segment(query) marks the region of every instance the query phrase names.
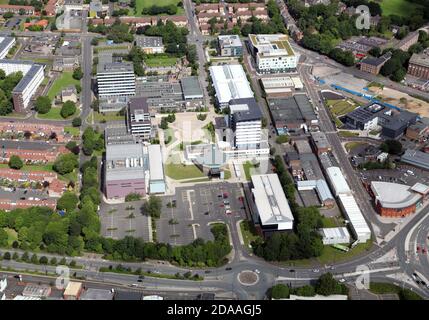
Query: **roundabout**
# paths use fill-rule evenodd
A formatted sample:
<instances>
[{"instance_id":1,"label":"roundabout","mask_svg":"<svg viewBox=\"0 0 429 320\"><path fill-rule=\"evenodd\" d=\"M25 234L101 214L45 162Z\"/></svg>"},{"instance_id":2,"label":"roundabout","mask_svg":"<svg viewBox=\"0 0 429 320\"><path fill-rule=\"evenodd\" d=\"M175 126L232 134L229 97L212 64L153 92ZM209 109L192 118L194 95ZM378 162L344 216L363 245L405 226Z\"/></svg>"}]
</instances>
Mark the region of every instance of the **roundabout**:
<instances>
[{"instance_id":1,"label":"roundabout","mask_svg":"<svg viewBox=\"0 0 429 320\"><path fill-rule=\"evenodd\" d=\"M251 286L256 285L259 281L259 276L256 272L249 270L243 270L238 274L237 278L240 284L244 286Z\"/></svg>"}]
</instances>

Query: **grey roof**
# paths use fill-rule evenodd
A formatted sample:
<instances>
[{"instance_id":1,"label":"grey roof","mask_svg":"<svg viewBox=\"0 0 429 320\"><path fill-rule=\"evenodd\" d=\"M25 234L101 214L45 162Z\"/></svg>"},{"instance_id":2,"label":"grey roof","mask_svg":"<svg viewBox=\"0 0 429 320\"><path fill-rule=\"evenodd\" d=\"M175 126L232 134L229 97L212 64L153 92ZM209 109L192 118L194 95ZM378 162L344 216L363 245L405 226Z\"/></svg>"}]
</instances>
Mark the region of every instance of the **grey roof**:
<instances>
[{"instance_id":1,"label":"grey roof","mask_svg":"<svg viewBox=\"0 0 429 320\"><path fill-rule=\"evenodd\" d=\"M286 98L274 99L269 99L268 102L274 121L296 122L297 121L302 122L306 122L318 119L311 104L307 96L303 94L299 94L291 97Z\"/></svg>"},{"instance_id":2,"label":"grey roof","mask_svg":"<svg viewBox=\"0 0 429 320\"><path fill-rule=\"evenodd\" d=\"M258 120L262 118L262 114L259 106L255 99L256 98L244 98L240 99L232 99L229 104L231 110L231 114L235 122Z\"/></svg>"},{"instance_id":3,"label":"grey roof","mask_svg":"<svg viewBox=\"0 0 429 320\"><path fill-rule=\"evenodd\" d=\"M116 291L114 296L114 300L142 300L143 296L144 295L140 292L126 291L118 291L120 290Z\"/></svg>"},{"instance_id":4,"label":"grey roof","mask_svg":"<svg viewBox=\"0 0 429 320\"><path fill-rule=\"evenodd\" d=\"M92 288L89 288L81 295L80 300L112 300L114 295L114 293L109 290Z\"/></svg>"},{"instance_id":5,"label":"grey roof","mask_svg":"<svg viewBox=\"0 0 429 320\"><path fill-rule=\"evenodd\" d=\"M183 94L185 99L188 97L196 97L198 96L202 98L203 96L203 92L202 90L197 76L193 76L189 77L185 77L181 79L181 83Z\"/></svg>"},{"instance_id":6,"label":"grey roof","mask_svg":"<svg viewBox=\"0 0 429 320\"><path fill-rule=\"evenodd\" d=\"M48 150L52 148L52 145L49 144L44 142L24 141L3 140L1 141L0 142L0 151L2 151L4 146L5 150L9 149L13 149L32 150L40 150L38 151Z\"/></svg>"},{"instance_id":7,"label":"grey roof","mask_svg":"<svg viewBox=\"0 0 429 320\"><path fill-rule=\"evenodd\" d=\"M124 123L120 125L105 127L105 136L106 144L123 144L136 143L136 140L134 136L128 132L127 128Z\"/></svg>"},{"instance_id":8,"label":"grey roof","mask_svg":"<svg viewBox=\"0 0 429 320\"><path fill-rule=\"evenodd\" d=\"M413 54L409 61L410 64L414 64L428 68L429 68L429 55L425 54Z\"/></svg>"},{"instance_id":9,"label":"grey roof","mask_svg":"<svg viewBox=\"0 0 429 320\"><path fill-rule=\"evenodd\" d=\"M30 69L25 73L20 81L17 85L13 90L14 93L19 93L23 91L32 80L37 73L38 73L40 69L44 70L44 66L37 64L36 64L32 61L19 60L1 59L0 64L4 64L25 65L31 65Z\"/></svg>"},{"instance_id":10,"label":"grey roof","mask_svg":"<svg viewBox=\"0 0 429 320\"><path fill-rule=\"evenodd\" d=\"M108 144L106 147L106 181L134 179L144 179L144 164L142 164L144 156L143 152L143 148L142 144L130 143L122 144ZM133 166L129 163L136 161Z\"/></svg>"},{"instance_id":11,"label":"grey roof","mask_svg":"<svg viewBox=\"0 0 429 320\"><path fill-rule=\"evenodd\" d=\"M330 144L325 133L323 132L311 132L311 136L317 148L329 148L330 146Z\"/></svg>"},{"instance_id":12,"label":"grey roof","mask_svg":"<svg viewBox=\"0 0 429 320\"><path fill-rule=\"evenodd\" d=\"M383 128L394 130L404 129L410 125L416 122L417 118L418 118L418 114L414 113L404 110L403 110L399 112L393 112L392 115L388 115L384 114L379 115L380 120L379 123Z\"/></svg>"},{"instance_id":13,"label":"grey roof","mask_svg":"<svg viewBox=\"0 0 429 320\"><path fill-rule=\"evenodd\" d=\"M11 37L9 37L5 36L7 37L2 37L3 39L0 43L0 52L1 52L6 48L13 42L15 41L15 38Z\"/></svg>"},{"instance_id":14,"label":"grey roof","mask_svg":"<svg viewBox=\"0 0 429 320\"><path fill-rule=\"evenodd\" d=\"M97 71L100 73L109 72L134 72L133 64L128 62L113 62L109 63L99 63Z\"/></svg>"},{"instance_id":15,"label":"grey roof","mask_svg":"<svg viewBox=\"0 0 429 320\"><path fill-rule=\"evenodd\" d=\"M401 161L403 162L414 165L418 167L424 168L429 170L429 153L425 153L420 151L415 150L407 149L403 155L402 154Z\"/></svg>"},{"instance_id":16,"label":"grey roof","mask_svg":"<svg viewBox=\"0 0 429 320\"><path fill-rule=\"evenodd\" d=\"M147 98L145 97L137 97L135 98L130 98L129 103L129 105L130 113L134 114L144 112L142 113L146 113L150 112L148 110Z\"/></svg>"},{"instance_id":17,"label":"grey roof","mask_svg":"<svg viewBox=\"0 0 429 320\"><path fill-rule=\"evenodd\" d=\"M348 112L347 117L354 120L358 122L365 123L384 113L386 108L383 104L379 103L370 103L369 105L362 107L357 108L349 113Z\"/></svg>"},{"instance_id":18,"label":"grey roof","mask_svg":"<svg viewBox=\"0 0 429 320\"><path fill-rule=\"evenodd\" d=\"M220 46L221 47L242 47L242 43L238 35L219 35L218 38Z\"/></svg>"},{"instance_id":19,"label":"grey roof","mask_svg":"<svg viewBox=\"0 0 429 320\"><path fill-rule=\"evenodd\" d=\"M135 36L136 45L137 45L144 48L145 47L163 47L163 44L162 37L152 36Z\"/></svg>"}]
</instances>

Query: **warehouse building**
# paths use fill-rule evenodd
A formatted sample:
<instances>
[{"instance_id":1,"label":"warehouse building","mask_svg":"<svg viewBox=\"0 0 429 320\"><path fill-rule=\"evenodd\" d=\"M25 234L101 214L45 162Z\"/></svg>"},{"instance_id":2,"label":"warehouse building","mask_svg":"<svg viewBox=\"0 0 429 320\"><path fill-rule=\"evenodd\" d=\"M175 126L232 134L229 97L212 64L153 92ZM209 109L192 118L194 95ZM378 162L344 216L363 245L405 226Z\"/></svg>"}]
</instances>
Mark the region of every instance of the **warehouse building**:
<instances>
[{"instance_id":1,"label":"warehouse building","mask_svg":"<svg viewBox=\"0 0 429 320\"><path fill-rule=\"evenodd\" d=\"M283 98L268 99L268 104L272 119L276 128L278 134L281 135L289 133L298 133L303 131L308 131L310 127L318 125L318 119L308 98L305 94L298 94L291 97Z\"/></svg>"},{"instance_id":2,"label":"warehouse building","mask_svg":"<svg viewBox=\"0 0 429 320\"><path fill-rule=\"evenodd\" d=\"M273 78L261 78L260 80L263 88L267 96L270 97L290 96L296 91L302 90L304 87L302 82L299 77L279 77Z\"/></svg>"},{"instance_id":3,"label":"warehouse building","mask_svg":"<svg viewBox=\"0 0 429 320\"><path fill-rule=\"evenodd\" d=\"M315 190L322 205L328 207L333 207L335 204L335 200L325 180L321 179L317 179L319 180L309 180L297 181L297 190L300 191L304 191Z\"/></svg>"},{"instance_id":4,"label":"warehouse building","mask_svg":"<svg viewBox=\"0 0 429 320\"><path fill-rule=\"evenodd\" d=\"M259 232L265 236L268 236L274 232L281 231L291 231L293 227L294 218L280 182L277 174L265 174L261 175L251 175L252 185L252 191L253 199L256 209L253 218Z\"/></svg>"},{"instance_id":5,"label":"warehouse building","mask_svg":"<svg viewBox=\"0 0 429 320\"><path fill-rule=\"evenodd\" d=\"M346 227L337 227L335 228L323 228L319 230L319 231L322 236L322 240L324 245L343 244L349 244L350 242L350 236L349 232Z\"/></svg>"},{"instance_id":6,"label":"warehouse building","mask_svg":"<svg viewBox=\"0 0 429 320\"><path fill-rule=\"evenodd\" d=\"M20 81L12 91L13 102L14 108L16 112L24 112L28 106L31 99L44 79L44 66L35 63L31 61L22 61L18 60L0 59L0 69L4 70L6 75L17 72L22 72L23 76Z\"/></svg>"},{"instance_id":7,"label":"warehouse building","mask_svg":"<svg viewBox=\"0 0 429 320\"><path fill-rule=\"evenodd\" d=\"M261 73L283 73L292 71L296 69L299 57L294 51L290 45L287 36L282 34L249 34L250 45L251 53L255 60L257 71Z\"/></svg>"},{"instance_id":8,"label":"warehouse building","mask_svg":"<svg viewBox=\"0 0 429 320\"><path fill-rule=\"evenodd\" d=\"M335 196L339 196L341 194L351 194L351 189L350 189L346 180L339 167L330 167L326 169L326 173L328 177L331 186L334 191Z\"/></svg>"},{"instance_id":9,"label":"warehouse building","mask_svg":"<svg viewBox=\"0 0 429 320\"><path fill-rule=\"evenodd\" d=\"M421 193L414 191L421 189L423 193L427 193L429 188L426 186L421 184L414 189L408 185L379 181L371 181L371 190L373 195L376 208L378 212L381 216L392 217L405 217L415 212L422 204L423 197Z\"/></svg>"},{"instance_id":10,"label":"warehouse building","mask_svg":"<svg viewBox=\"0 0 429 320\"><path fill-rule=\"evenodd\" d=\"M229 102L234 99L253 98L254 94L247 79L246 75L242 66L238 64L234 65L227 65L211 66L209 70L215 91L216 101L218 107L223 108L229 106Z\"/></svg>"},{"instance_id":11,"label":"warehouse building","mask_svg":"<svg viewBox=\"0 0 429 320\"><path fill-rule=\"evenodd\" d=\"M319 132L311 132L311 138L312 144L316 153L319 154L329 152L331 151L331 147L329 142L325 133L321 131L317 131Z\"/></svg>"},{"instance_id":12,"label":"warehouse building","mask_svg":"<svg viewBox=\"0 0 429 320\"><path fill-rule=\"evenodd\" d=\"M136 85L133 64L128 62L102 62L98 64L97 75L98 97L119 96L132 96L136 94Z\"/></svg>"},{"instance_id":13,"label":"warehouse building","mask_svg":"<svg viewBox=\"0 0 429 320\"><path fill-rule=\"evenodd\" d=\"M341 208L345 216L349 223L349 225L353 235L359 243L364 243L371 238L371 231L368 226L362 213L355 199L352 195L346 194L339 194L338 196Z\"/></svg>"},{"instance_id":14,"label":"warehouse building","mask_svg":"<svg viewBox=\"0 0 429 320\"><path fill-rule=\"evenodd\" d=\"M401 156L401 160L402 162L410 164L423 169L429 170L429 153L422 152L417 150L407 149L403 155Z\"/></svg>"}]
</instances>

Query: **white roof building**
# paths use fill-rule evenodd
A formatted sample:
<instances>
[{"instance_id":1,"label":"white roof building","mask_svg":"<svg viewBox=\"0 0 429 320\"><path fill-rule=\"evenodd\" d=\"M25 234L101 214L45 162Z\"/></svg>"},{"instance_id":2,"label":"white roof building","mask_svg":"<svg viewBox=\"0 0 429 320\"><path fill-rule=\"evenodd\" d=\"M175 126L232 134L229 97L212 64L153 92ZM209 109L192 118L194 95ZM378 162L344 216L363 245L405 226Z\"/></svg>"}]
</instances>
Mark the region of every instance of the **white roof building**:
<instances>
[{"instance_id":1,"label":"white roof building","mask_svg":"<svg viewBox=\"0 0 429 320\"><path fill-rule=\"evenodd\" d=\"M330 167L326 169L326 170L331 186L332 187L335 194L335 196L339 196L341 194L351 194L351 190L348 185L339 167Z\"/></svg>"},{"instance_id":2,"label":"white roof building","mask_svg":"<svg viewBox=\"0 0 429 320\"><path fill-rule=\"evenodd\" d=\"M323 228L319 230L319 231L323 238L322 240L324 245L341 244L351 243L350 242L350 235L346 227L338 227L336 228Z\"/></svg>"},{"instance_id":3,"label":"white roof building","mask_svg":"<svg viewBox=\"0 0 429 320\"><path fill-rule=\"evenodd\" d=\"M247 79L246 75L242 66L238 64L236 65L231 65L211 66L209 70L216 93L217 100L220 106L224 107L228 106L228 103L233 99L250 98L254 97L254 94Z\"/></svg>"},{"instance_id":4,"label":"white roof building","mask_svg":"<svg viewBox=\"0 0 429 320\"><path fill-rule=\"evenodd\" d=\"M271 228L276 226L276 230L289 230L293 229L293 224L294 218L287 200L281 185L277 174L262 174L260 175L252 175L251 178L253 185L252 191L262 228L266 227Z\"/></svg>"},{"instance_id":5,"label":"white roof building","mask_svg":"<svg viewBox=\"0 0 429 320\"><path fill-rule=\"evenodd\" d=\"M160 145L155 144L153 145L148 145L147 149L149 160L149 193L165 193L165 185L163 163L163 159Z\"/></svg>"},{"instance_id":6,"label":"white roof building","mask_svg":"<svg viewBox=\"0 0 429 320\"><path fill-rule=\"evenodd\" d=\"M303 84L299 77L292 77L286 76L284 77L273 77L261 78L262 85L264 90L267 94L288 93L294 90L303 90Z\"/></svg>"},{"instance_id":7,"label":"white roof building","mask_svg":"<svg viewBox=\"0 0 429 320\"><path fill-rule=\"evenodd\" d=\"M376 201L384 208L399 209L408 207L413 205L417 203L422 198L421 194L412 191L410 186L402 184L385 182L379 181L371 181L371 190L373 191Z\"/></svg>"},{"instance_id":8,"label":"white roof building","mask_svg":"<svg viewBox=\"0 0 429 320\"><path fill-rule=\"evenodd\" d=\"M338 198L344 214L349 222L353 233L356 238L360 243L364 243L371 238L371 231L368 226L360 209L355 199L352 195L346 194L339 194Z\"/></svg>"}]
</instances>

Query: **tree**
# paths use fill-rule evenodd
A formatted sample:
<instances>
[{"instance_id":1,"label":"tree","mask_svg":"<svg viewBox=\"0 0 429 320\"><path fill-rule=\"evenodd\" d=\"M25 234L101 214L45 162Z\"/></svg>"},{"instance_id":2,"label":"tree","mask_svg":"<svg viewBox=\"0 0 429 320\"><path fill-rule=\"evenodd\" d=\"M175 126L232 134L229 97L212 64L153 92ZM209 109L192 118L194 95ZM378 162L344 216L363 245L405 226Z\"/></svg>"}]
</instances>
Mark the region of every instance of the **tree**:
<instances>
[{"instance_id":1,"label":"tree","mask_svg":"<svg viewBox=\"0 0 429 320\"><path fill-rule=\"evenodd\" d=\"M52 265L57 265L57 261L56 257L52 257L54 258L51 258L50 263Z\"/></svg>"},{"instance_id":2,"label":"tree","mask_svg":"<svg viewBox=\"0 0 429 320\"><path fill-rule=\"evenodd\" d=\"M145 201L142 207L143 214L150 216L154 218L159 218L161 214L162 200L157 197L153 195L151 195L148 201Z\"/></svg>"},{"instance_id":3,"label":"tree","mask_svg":"<svg viewBox=\"0 0 429 320\"><path fill-rule=\"evenodd\" d=\"M36 254L33 254L30 260L31 263L34 264L38 264L39 262L39 260Z\"/></svg>"},{"instance_id":4,"label":"tree","mask_svg":"<svg viewBox=\"0 0 429 320\"><path fill-rule=\"evenodd\" d=\"M2 228L0 228L0 247L6 247L8 243L8 235L6 231Z\"/></svg>"},{"instance_id":5,"label":"tree","mask_svg":"<svg viewBox=\"0 0 429 320\"><path fill-rule=\"evenodd\" d=\"M42 256L41 258L40 256L39 263L43 265L47 265L48 263L48 258L46 256Z\"/></svg>"},{"instance_id":6,"label":"tree","mask_svg":"<svg viewBox=\"0 0 429 320\"><path fill-rule=\"evenodd\" d=\"M83 77L83 73L81 67L76 68L73 72L73 73L72 77L77 80L81 80Z\"/></svg>"},{"instance_id":7,"label":"tree","mask_svg":"<svg viewBox=\"0 0 429 320\"><path fill-rule=\"evenodd\" d=\"M23 161L20 158L20 157L16 155L12 155L9 160L9 162L8 164L10 168L18 170L22 168L24 164L23 165Z\"/></svg>"},{"instance_id":8,"label":"tree","mask_svg":"<svg viewBox=\"0 0 429 320\"><path fill-rule=\"evenodd\" d=\"M340 283L335 279L334 279L332 274L331 273L327 273L320 276L320 277L316 285L316 293L322 295L326 296L336 294L341 294L343 293L343 289Z\"/></svg>"},{"instance_id":9,"label":"tree","mask_svg":"<svg viewBox=\"0 0 429 320\"><path fill-rule=\"evenodd\" d=\"M386 152L390 154L398 155L402 153L402 149L403 149L401 142L397 141L397 140L396 140L391 139L387 140L380 145L380 149L384 152Z\"/></svg>"},{"instance_id":10,"label":"tree","mask_svg":"<svg viewBox=\"0 0 429 320\"><path fill-rule=\"evenodd\" d=\"M49 97L45 96L40 96L36 99L35 104L35 109L38 113L43 114L45 114L49 112L51 108L52 103Z\"/></svg>"},{"instance_id":11,"label":"tree","mask_svg":"<svg viewBox=\"0 0 429 320\"><path fill-rule=\"evenodd\" d=\"M70 101L66 101L63 105L60 112L61 116L64 118L70 117L72 115L76 112L76 106L74 102Z\"/></svg>"},{"instance_id":12,"label":"tree","mask_svg":"<svg viewBox=\"0 0 429 320\"><path fill-rule=\"evenodd\" d=\"M271 288L271 297L274 299L284 299L289 298L289 293L290 295L289 288L289 287L283 284L277 284Z\"/></svg>"},{"instance_id":13,"label":"tree","mask_svg":"<svg viewBox=\"0 0 429 320\"><path fill-rule=\"evenodd\" d=\"M13 17L15 15L11 12L7 12L3 14L3 18L5 19L9 19Z\"/></svg>"},{"instance_id":14,"label":"tree","mask_svg":"<svg viewBox=\"0 0 429 320\"><path fill-rule=\"evenodd\" d=\"M396 82L400 82L405 78L407 71L405 68L402 67L398 69L391 75L390 79Z\"/></svg>"},{"instance_id":15,"label":"tree","mask_svg":"<svg viewBox=\"0 0 429 320\"><path fill-rule=\"evenodd\" d=\"M72 124L73 127L80 127L82 123L82 119L79 117L77 117L73 119Z\"/></svg>"},{"instance_id":16,"label":"tree","mask_svg":"<svg viewBox=\"0 0 429 320\"><path fill-rule=\"evenodd\" d=\"M55 171L62 175L72 172L79 165L77 157L75 154L70 153L68 154L63 154L58 157L54 163L53 168Z\"/></svg>"},{"instance_id":17,"label":"tree","mask_svg":"<svg viewBox=\"0 0 429 320\"><path fill-rule=\"evenodd\" d=\"M6 260L11 260L11 256L10 252L5 252L3 256L3 259Z\"/></svg>"},{"instance_id":18,"label":"tree","mask_svg":"<svg viewBox=\"0 0 429 320\"><path fill-rule=\"evenodd\" d=\"M4 80L6 76L6 74L4 70L2 69L0 69L0 80Z\"/></svg>"},{"instance_id":19,"label":"tree","mask_svg":"<svg viewBox=\"0 0 429 320\"><path fill-rule=\"evenodd\" d=\"M71 192L66 192L58 199L57 204L57 209L60 210L64 210L69 213L73 211L76 207L79 201L79 200L75 193Z\"/></svg>"},{"instance_id":20,"label":"tree","mask_svg":"<svg viewBox=\"0 0 429 320\"><path fill-rule=\"evenodd\" d=\"M373 47L368 53L371 55L375 57L379 57L381 55L381 51L380 47Z\"/></svg>"}]
</instances>

